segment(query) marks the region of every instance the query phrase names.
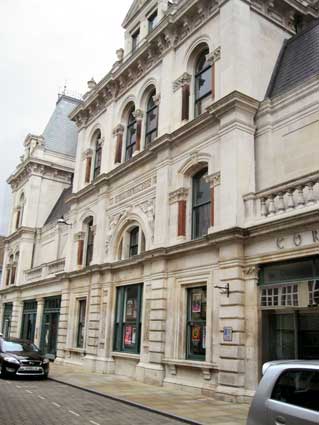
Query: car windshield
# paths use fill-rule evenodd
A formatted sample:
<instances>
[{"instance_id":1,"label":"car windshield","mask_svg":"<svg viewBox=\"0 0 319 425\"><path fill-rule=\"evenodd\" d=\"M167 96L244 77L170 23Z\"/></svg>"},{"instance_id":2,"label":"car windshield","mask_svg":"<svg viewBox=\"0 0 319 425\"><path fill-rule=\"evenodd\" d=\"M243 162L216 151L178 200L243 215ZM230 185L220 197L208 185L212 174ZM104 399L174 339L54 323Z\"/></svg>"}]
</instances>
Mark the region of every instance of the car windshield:
<instances>
[{"instance_id":1,"label":"car windshield","mask_svg":"<svg viewBox=\"0 0 319 425\"><path fill-rule=\"evenodd\" d=\"M37 352L39 351L37 347L34 344L26 342L3 341L3 352Z\"/></svg>"}]
</instances>

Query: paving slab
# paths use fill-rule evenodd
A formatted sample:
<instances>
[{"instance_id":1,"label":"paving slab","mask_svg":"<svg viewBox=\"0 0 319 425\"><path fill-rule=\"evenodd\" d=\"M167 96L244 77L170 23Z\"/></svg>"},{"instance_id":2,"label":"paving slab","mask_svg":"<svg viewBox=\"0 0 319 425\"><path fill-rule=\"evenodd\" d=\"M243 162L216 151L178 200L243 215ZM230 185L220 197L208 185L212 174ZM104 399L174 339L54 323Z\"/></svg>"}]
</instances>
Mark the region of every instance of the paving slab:
<instances>
[{"instance_id":1,"label":"paving slab","mask_svg":"<svg viewBox=\"0 0 319 425\"><path fill-rule=\"evenodd\" d=\"M88 371L80 366L64 364L59 364L53 363L51 366L50 377L55 380L82 388L86 390L97 392L101 394L144 406L149 409L154 409L172 415L180 417L205 425L246 425L249 404L230 403L187 391L175 390L139 382L127 377L112 374L104 374Z\"/></svg>"}]
</instances>

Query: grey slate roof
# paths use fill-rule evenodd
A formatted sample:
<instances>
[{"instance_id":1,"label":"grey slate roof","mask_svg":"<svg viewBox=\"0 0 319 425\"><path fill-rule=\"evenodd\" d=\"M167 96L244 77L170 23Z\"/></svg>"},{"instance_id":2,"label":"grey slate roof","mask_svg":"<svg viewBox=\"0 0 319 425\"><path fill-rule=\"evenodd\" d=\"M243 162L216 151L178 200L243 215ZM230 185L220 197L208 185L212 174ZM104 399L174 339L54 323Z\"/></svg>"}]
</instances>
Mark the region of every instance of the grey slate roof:
<instances>
[{"instance_id":1,"label":"grey slate roof","mask_svg":"<svg viewBox=\"0 0 319 425\"><path fill-rule=\"evenodd\" d=\"M52 223L56 223L58 219L65 215L69 212L70 208L69 204L66 203L67 200L72 193L72 187L71 187L64 189L52 210L51 211L44 225L46 225Z\"/></svg>"},{"instance_id":2,"label":"grey slate roof","mask_svg":"<svg viewBox=\"0 0 319 425\"><path fill-rule=\"evenodd\" d=\"M81 101L66 95L61 95L56 103L56 107L43 133L44 141L44 145L46 149L52 151L73 156L76 154L77 134L77 129L75 124L70 120L68 116L71 112Z\"/></svg>"},{"instance_id":3,"label":"grey slate roof","mask_svg":"<svg viewBox=\"0 0 319 425\"><path fill-rule=\"evenodd\" d=\"M270 98L277 96L295 87L307 79L316 75L319 75L319 20L316 20L306 29L300 33L285 41L279 56L266 96Z\"/></svg>"}]
</instances>

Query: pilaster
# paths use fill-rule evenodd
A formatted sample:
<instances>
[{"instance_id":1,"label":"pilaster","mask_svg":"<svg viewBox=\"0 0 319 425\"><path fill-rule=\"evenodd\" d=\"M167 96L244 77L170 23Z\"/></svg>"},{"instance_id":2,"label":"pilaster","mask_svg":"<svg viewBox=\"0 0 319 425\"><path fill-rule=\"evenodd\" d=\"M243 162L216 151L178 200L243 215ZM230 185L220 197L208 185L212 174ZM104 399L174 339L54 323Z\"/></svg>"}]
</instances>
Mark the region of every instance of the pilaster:
<instances>
[{"instance_id":1,"label":"pilaster","mask_svg":"<svg viewBox=\"0 0 319 425\"><path fill-rule=\"evenodd\" d=\"M35 332L34 343L38 346L40 346L41 338L41 334L42 330L41 328L43 320L44 304L44 298L40 297L42 298L37 298L37 311L35 328Z\"/></svg>"}]
</instances>

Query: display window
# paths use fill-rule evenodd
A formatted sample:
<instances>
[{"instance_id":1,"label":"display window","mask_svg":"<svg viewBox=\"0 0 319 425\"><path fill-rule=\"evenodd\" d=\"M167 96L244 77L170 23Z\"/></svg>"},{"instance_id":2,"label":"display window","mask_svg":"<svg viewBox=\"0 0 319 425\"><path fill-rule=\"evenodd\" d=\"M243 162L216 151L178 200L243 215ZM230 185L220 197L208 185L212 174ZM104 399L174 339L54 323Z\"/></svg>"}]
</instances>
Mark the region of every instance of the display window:
<instances>
[{"instance_id":1,"label":"display window","mask_svg":"<svg viewBox=\"0 0 319 425\"><path fill-rule=\"evenodd\" d=\"M205 360L206 348L206 309L207 301L206 286L202 287L191 288L187 290L187 358L201 360Z\"/></svg>"}]
</instances>

